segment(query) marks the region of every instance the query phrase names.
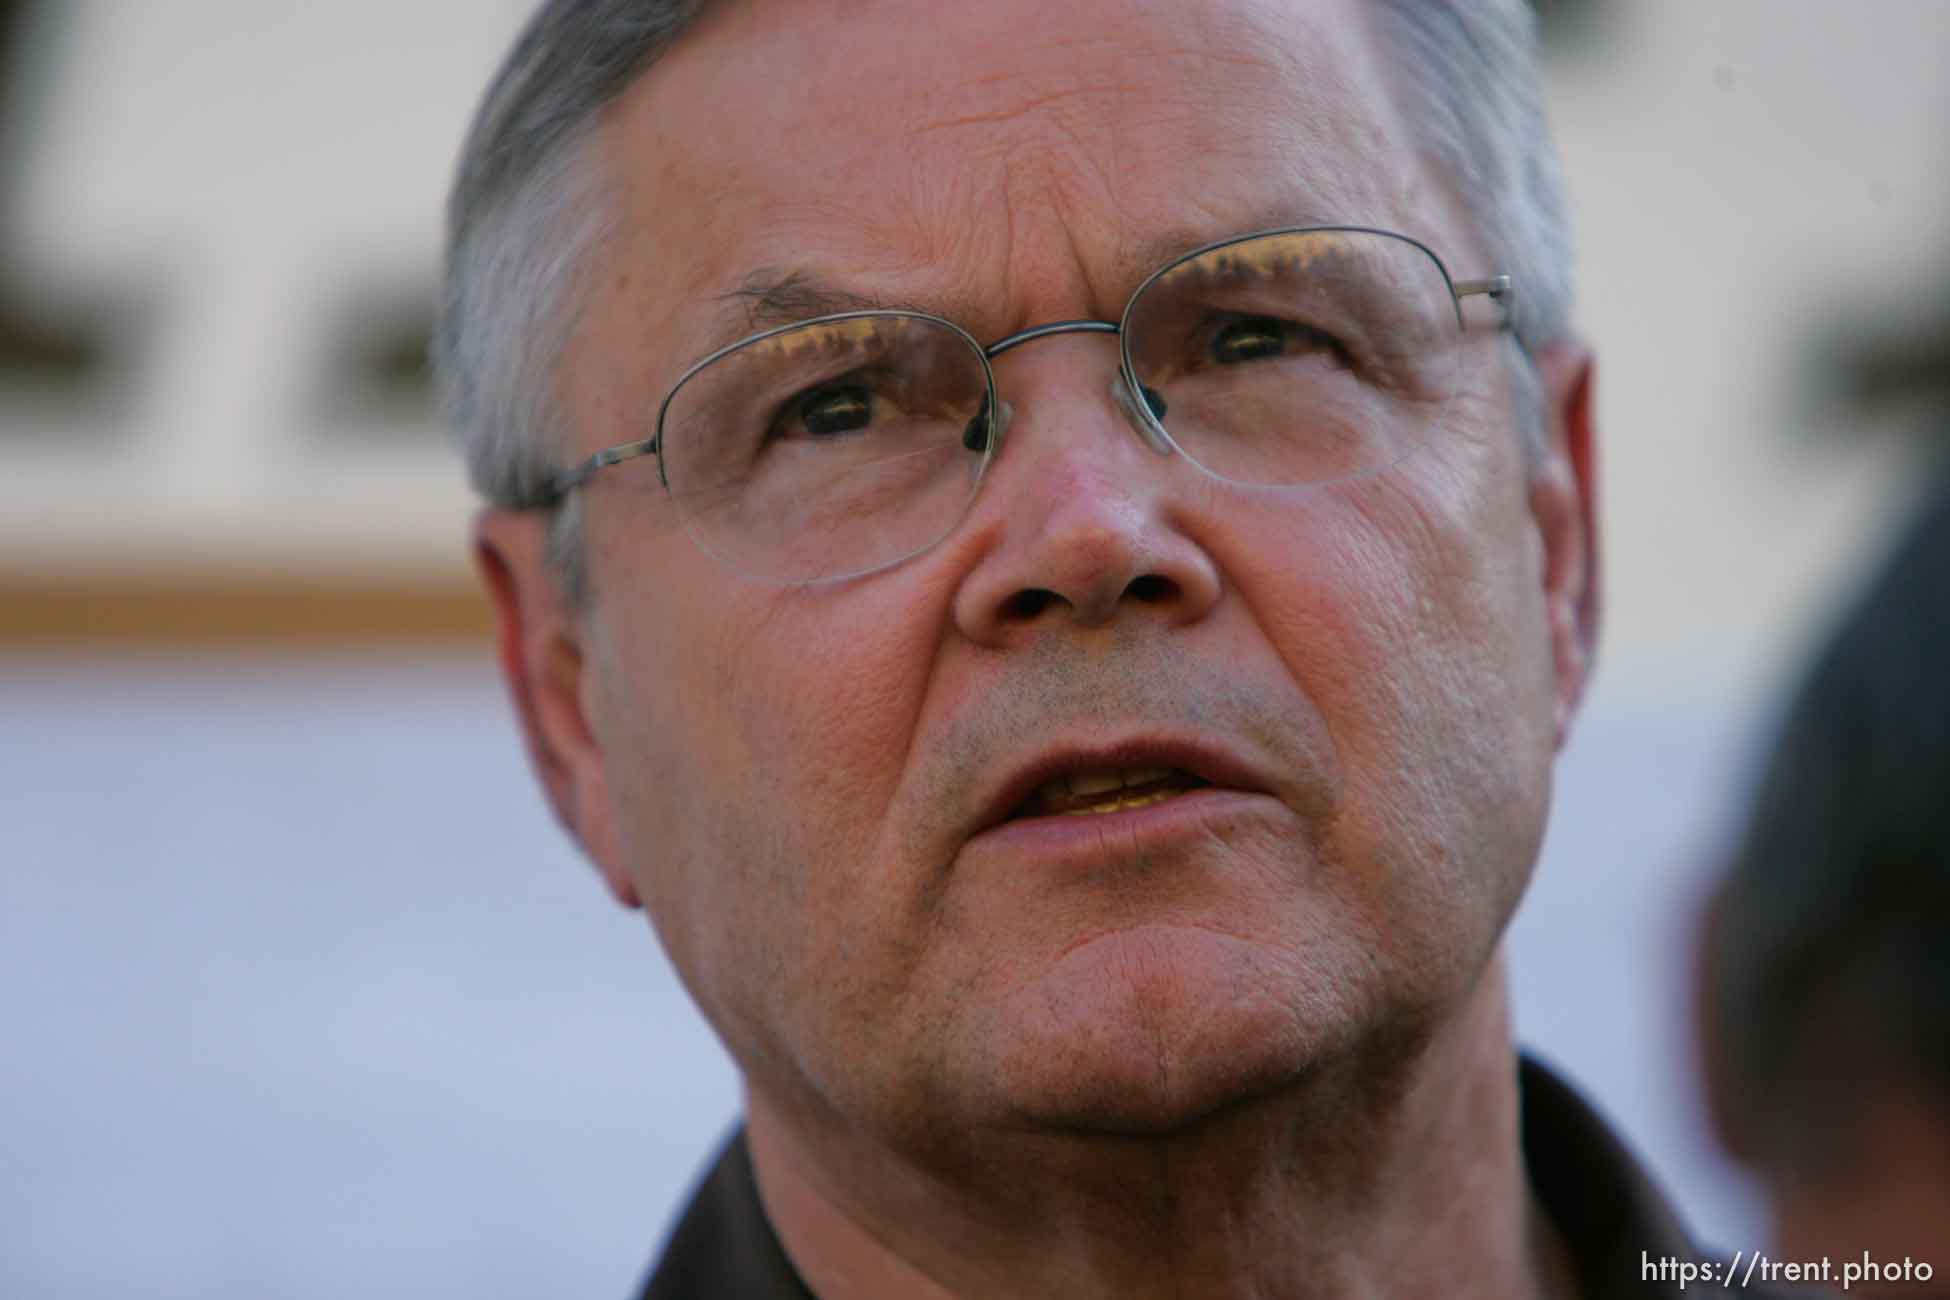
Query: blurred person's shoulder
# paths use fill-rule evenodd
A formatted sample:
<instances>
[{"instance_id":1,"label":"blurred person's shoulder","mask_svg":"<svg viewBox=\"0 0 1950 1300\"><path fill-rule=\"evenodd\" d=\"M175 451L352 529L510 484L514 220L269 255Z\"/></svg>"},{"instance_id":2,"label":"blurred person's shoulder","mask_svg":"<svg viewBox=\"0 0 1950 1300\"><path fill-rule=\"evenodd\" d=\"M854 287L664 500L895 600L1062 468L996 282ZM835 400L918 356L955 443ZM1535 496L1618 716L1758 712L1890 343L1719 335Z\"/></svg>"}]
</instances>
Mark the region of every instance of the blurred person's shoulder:
<instances>
[{"instance_id":1,"label":"blurred person's shoulder","mask_svg":"<svg viewBox=\"0 0 1950 1300\"><path fill-rule=\"evenodd\" d=\"M1519 1065L1522 1141L1526 1166L1537 1199L1569 1247L1580 1294L1587 1300L1643 1300L1650 1297L1695 1297L1738 1294L1756 1300L1818 1300L1830 1293L1821 1287L1787 1285L1752 1274L1752 1252L1708 1249L1696 1242L1667 1198L1623 1140L1573 1084L1536 1059L1526 1054Z\"/></svg>"}]
</instances>

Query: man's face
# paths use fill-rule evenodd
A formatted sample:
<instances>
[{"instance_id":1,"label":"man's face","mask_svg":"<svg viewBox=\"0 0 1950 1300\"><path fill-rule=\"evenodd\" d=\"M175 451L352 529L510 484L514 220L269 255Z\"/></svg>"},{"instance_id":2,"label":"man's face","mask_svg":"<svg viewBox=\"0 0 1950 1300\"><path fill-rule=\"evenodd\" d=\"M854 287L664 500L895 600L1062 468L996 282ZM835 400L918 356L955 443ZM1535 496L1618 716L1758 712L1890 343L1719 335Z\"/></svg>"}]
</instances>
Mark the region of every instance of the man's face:
<instances>
[{"instance_id":1,"label":"man's face","mask_svg":"<svg viewBox=\"0 0 1950 1300\"><path fill-rule=\"evenodd\" d=\"M1458 1002L1484 967L1536 856L1559 720L1579 686L1551 556L1490 329L1465 344L1466 390L1447 429L1405 464L1363 480L1301 491L1231 488L1143 447L1111 397L1115 339L1069 334L1006 354L995 373L1015 416L968 518L934 549L863 579L786 588L737 576L692 546L648 458L604 472L585 490L593 602L572 624L572 707L587 735L564 745L565 813L618 887L643 899L679 970L763 1097L908 1137L994 1125L1165 1131ZM1448 192L1420 165L1359 4L818 3L722 3L610 113L600 138L619 218L562 374L581 454L649 433L659 399L690 361L748 329L724 303L754 272L790 273L866 298L941 311L984 340L1045 320L1116 317L1136 282L1169 250L1281 223L1370 223L1423 238L1462 276L1492 273ZM1110 815L1034 815L1041 781L1144 769L1190 773L1206 786Z\"/></svg>"}]
</instances>

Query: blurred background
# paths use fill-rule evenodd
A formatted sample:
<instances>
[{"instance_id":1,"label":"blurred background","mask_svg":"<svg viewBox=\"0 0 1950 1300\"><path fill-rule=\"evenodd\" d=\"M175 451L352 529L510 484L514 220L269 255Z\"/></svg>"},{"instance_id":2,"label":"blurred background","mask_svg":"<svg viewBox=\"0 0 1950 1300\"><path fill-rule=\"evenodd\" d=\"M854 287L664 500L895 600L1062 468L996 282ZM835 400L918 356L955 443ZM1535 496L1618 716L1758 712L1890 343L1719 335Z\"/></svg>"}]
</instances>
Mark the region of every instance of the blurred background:
<instances>
[{"instance_id":1,"label":"blurred background","mask_svg":"<svg viewBox=\"0 0 1950 1300\"><path fill-rule=\"evenodd\" d=\"M0 1295L430 1295L629 1294L698 1164L736 1113L735 1077L637 918L615 910L540 803L497 683L463 546L469 496L435 424L424 366L445 185L467 114L528 6L518 0L262 5L236 0L0 0L0 1031ZM1692 932L1779 691L1926 477L1929 385L1942 392L1950 303L1950 7L1935 0L1721 0L1713 5L1557 3L1547 11L1551 105L1575 203L1582 324L1599 353L1608 609L1599 676L1561 770L1552 834L1513 939L1520 1036L1584 1086L1639 1147L1705 1239L1746 1250L1765 1243L1764 1216L1705 1136L1686 1017Z\"/></svg>"}]
</instances>

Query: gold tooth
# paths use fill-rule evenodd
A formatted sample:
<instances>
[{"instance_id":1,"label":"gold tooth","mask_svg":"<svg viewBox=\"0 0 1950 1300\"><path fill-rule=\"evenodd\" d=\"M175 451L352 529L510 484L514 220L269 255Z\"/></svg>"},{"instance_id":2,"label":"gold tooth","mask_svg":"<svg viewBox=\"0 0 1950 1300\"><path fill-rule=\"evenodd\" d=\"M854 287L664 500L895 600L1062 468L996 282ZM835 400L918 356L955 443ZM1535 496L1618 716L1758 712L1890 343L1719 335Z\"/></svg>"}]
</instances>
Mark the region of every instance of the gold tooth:
<instances>
[{"instance_id":1,"label":"gold tooth","mask_svg":"<svg viewBox=\"0 0 1950 1300\"><path fill-rule=\"evenodd\" d=\"M1076 816L1086 816L1101 815L1123 810L1137 808L1161 802L1176 797L1185 792L1180 790L1169 790L1149 793L1091 806L1063 810L1063 815Z\"/></svg>"}]
</instances>

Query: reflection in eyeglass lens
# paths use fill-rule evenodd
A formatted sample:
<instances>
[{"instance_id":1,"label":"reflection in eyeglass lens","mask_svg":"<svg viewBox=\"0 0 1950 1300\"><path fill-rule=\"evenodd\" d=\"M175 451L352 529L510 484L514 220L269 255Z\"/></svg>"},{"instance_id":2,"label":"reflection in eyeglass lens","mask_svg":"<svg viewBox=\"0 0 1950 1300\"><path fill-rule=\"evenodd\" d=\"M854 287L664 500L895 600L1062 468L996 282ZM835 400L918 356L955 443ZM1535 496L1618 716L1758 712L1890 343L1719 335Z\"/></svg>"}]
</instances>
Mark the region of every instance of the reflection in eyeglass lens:
<instances>
[{"instance_id":1,"label":"reflection in eyeglass lens","mask_svg":"<svg viewBox=\"0 0 1950 1300\"><path fill-rule=\"evenodd\" d=\"M1429 254L1406 240L1370 231L1309 231L1276 234L1208 250L1175 265L1145 287L1126 318L1127 345L1138 380L1163 398L1165 427L1186 454L1217 476L1244 483L1286 485L1335 481L1395 464L1440 428L1459 373L1460 327L1447 277Z\"/></svg>"},{"instance_id":2,"label":"reflection in eyeglass lens","mask_svg":"<svg viewBox=\"0 0 1950 1300\"><path fill-rule=\"evenodd\" d=\"M677 392L665 416L666 470L673 493L700 541L720 554L775 571L781 565L821 577L875 566L928 543L957 518L971 494L983 457L966 446L966 432L984 408L988 371L972 342L940 323L915 316L882 315L819 322L762 336L700 370Z\"/></svg>"}]
</instances>

